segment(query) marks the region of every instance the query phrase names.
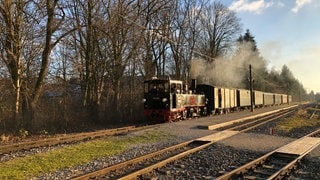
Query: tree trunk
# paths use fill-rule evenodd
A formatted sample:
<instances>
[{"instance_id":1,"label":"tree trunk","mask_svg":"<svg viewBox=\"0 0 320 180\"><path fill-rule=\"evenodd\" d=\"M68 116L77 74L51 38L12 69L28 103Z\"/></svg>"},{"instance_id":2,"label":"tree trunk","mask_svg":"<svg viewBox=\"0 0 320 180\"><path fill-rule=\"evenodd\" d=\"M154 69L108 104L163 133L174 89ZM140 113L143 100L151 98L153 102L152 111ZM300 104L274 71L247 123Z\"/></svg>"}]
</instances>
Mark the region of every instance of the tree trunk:
<instances>
[{"instance_id":1,"label":"tree trunk","mask_svg":"<svg viewBox=\"0 0 320 180\"><path fill-rule=\"evenodd\" d=\"M112 121L115 122L120 122L122 121L120 117L121 117L120 104L120 88L121 90L120 86L121 82L118 78L115 83L114 92L115 92L114 94L113 101L114 105L113 108L114 106L113 113L114 113L112 117Z\"/></svg>"},{"instance_id":2,"label":"tree trunk","mask_svg":"<svg viewBox=\"0 0 320 180\"><path fill-rule=\"evenodd\" d=\"M32 132L33 130L33 123L35 111L35 109L34 105L31 104L31 100L28 96L27 94L23 94L22 97L22 120L20 124L20 129L24 129L28 130Z\"/></svg>"},{"instance_id":3,"label":"tree trunk","mask_svg":"<svg viewBox=\"0 0 320 180\"><path fill-rule=\"evenodd\" d=\"M20 100L21 94L21 80L20 78L16 80L15 85L15 105L14 110L15 108L14 115L14 120L17 124L18 120L18 116L20 111L20 102L21 98Z\"/></svg>"}]
</instances>

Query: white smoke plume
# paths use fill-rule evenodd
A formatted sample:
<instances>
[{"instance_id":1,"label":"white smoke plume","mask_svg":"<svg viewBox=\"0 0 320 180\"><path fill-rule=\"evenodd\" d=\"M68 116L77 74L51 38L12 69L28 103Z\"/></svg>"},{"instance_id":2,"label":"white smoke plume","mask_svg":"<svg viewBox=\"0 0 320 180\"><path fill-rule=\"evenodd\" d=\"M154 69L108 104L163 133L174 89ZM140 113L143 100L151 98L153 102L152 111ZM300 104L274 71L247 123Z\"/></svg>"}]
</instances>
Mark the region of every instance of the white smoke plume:
<instances>
[{"instance_id":1,"label":"white smoke plume","mask_svg":"<svg viewBox=\"0 0 320 180\"><path fill-rule=\"evenodd\" d=\"M218 86L234 88L244 88L245 86L244 81L250 77L247 77L249 73L249 64L251 64L254 71L258 71L266 68L266 63L264 59L259 55L258 51L252 51L252 43L242 43L239 47L235 55L229 58L217 58L211 62L201 59L194 59L191 63L191 78L197 79L197 84L208 84Z\"/></svg>"}]
</instances>

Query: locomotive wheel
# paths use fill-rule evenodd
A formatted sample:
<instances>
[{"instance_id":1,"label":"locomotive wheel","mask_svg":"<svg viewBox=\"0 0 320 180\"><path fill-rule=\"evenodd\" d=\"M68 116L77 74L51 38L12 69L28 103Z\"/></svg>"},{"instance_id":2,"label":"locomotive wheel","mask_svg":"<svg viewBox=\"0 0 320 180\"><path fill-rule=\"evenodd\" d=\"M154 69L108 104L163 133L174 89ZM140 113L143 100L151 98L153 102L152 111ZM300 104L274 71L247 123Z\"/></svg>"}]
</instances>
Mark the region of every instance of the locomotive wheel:
<instances>
[{"instance_id":1,"label":"locomotive wheel","mask_svg":"<svg viewBox=\"0 0 320 180\"><path fill-rule=\"evenodd\" d=\"M203 116L207 116L208 114L207 113L207 109L208 108L204 107L202 113L203 111Z\"/></svg>"},{"instance_id":2,"label":"locomotive wheel","mask_svg":"<svg viewBox=\"0 0 320 180\"><path fill-rule=\"evenodd\" d=\"M185 120L187 119L187 110L184 110L182 113L182 119Z\"/></svg>"}]
</instances>

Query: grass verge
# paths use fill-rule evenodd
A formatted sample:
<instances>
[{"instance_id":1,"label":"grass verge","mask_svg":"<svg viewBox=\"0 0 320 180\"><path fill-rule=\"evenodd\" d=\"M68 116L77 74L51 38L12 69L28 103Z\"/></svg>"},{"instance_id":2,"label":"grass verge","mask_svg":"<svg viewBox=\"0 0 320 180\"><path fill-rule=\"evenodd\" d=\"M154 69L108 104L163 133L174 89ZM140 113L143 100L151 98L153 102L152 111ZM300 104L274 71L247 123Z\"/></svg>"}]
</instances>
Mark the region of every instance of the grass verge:
<instances>
[{"instance_id":1,"label":"grass verge","mask_svg":"<svg viewBox=\"0 0 320 180\"><path fill-rule=\"evenodd\" d=\"M295 128L307 127L319 125L320 123L320 119L309 119L310 115L308 115L306 111L298 111L296 115L281 122L276 126L276 129L281 131L288 132L294 129Z\"/></svg>"},{"instance_id":2,"label":"grass verge","mask_svg":"<svg viewBox=\"0 0 320 180\"><path fill-rule=\"evenodd\" d=\"M0 164L0 179L26 179L32 177L38 176L43 173L47 173L56 171L63 168L67 168L86 163L98 158L119 154L129 149L132 144L150 143L167 140L172 136L164 132L156 130L150 130L138 136L130 137L111 137L104 139L95 140L81 143L71 146L66 147L56 150L24 157L14 159Z\"/></svg>"}]
</instances>

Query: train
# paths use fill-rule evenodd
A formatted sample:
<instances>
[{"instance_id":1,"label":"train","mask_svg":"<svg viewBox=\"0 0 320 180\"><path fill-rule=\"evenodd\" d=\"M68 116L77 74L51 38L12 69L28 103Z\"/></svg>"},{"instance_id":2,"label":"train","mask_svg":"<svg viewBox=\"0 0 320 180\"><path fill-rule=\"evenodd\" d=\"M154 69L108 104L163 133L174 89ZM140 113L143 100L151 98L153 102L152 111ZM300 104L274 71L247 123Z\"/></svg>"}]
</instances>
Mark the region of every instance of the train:
<instances>
[{"instance_id":1,"label":"train","mask_svg":"<svg viewBox=\"0 0 320 180\"><path fill-rule=\"evenodd\" d=\"M144 96L143 100L144 106L144 116L149 120L155 122L169 122L191 118L232 112L247 109L252 107L257 108L291 103L292 99L291 95L285 94L281 94L259 91L254 90L251 95L250 90L244 89L220 87L207 84L197 84L195 79L192 80L190 88L180 80L172 80L169 78L154 78L144 81Z\"/></svg>"}]
</instances>

